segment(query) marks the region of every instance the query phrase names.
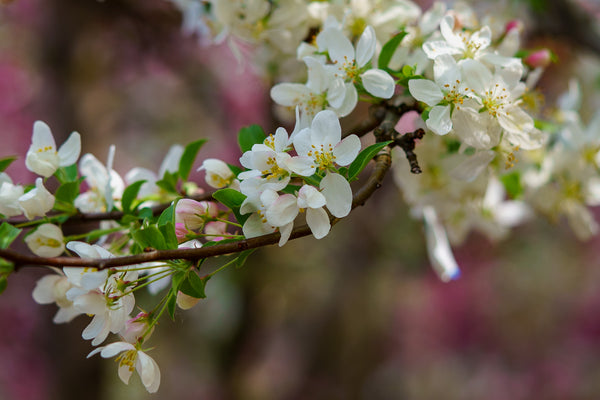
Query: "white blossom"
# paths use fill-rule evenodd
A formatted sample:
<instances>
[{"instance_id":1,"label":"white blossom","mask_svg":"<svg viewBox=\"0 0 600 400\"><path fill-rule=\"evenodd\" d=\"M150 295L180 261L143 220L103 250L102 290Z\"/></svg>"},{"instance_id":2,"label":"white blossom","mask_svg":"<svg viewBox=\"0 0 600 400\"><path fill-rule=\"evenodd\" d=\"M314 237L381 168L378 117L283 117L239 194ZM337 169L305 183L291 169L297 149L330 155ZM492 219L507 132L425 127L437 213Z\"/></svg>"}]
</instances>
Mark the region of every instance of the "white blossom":
<instances>
[{"instance_id":1,"label":"white blossom","mask_svg":"<svg viewBox=\"0 0 600 400\"><path fill-rule=\"evenodd\" d=\"M54 138L48 125L41 121L36 121L33 128L32 143L27 153L26 160L26 165L29 170L42 176L47 177L51 176L59 167L63 167L71 165L75 163L79 157L81 146L81 141L79 133L73 132L62 146L57 150L56 144Z\"/></svg>"}]
</instances>

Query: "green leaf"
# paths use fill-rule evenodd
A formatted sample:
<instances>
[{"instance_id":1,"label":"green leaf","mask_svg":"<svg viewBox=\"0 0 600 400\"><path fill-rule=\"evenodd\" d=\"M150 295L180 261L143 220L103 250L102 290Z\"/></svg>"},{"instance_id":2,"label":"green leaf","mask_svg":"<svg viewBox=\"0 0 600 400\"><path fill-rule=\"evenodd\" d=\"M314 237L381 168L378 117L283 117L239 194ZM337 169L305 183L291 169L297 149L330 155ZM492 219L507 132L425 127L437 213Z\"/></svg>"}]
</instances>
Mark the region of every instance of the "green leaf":
<instances>
[{"instance_id":1,"label":"green leaf","mask_svg":"<svg viewBox=\"0 0 600 400\"><path fill-rule=\"evenodd\" d=\"M216 191L213 195L213 198L232 210L236 219L242 226L249 216L249 214L245 215L240 215L240 207L243 202L246 198L246 196L240 192L236 190L227 188Z\"/></svg>"},{"instance_id":2,"label":"green leaf","mask_svg":"<svg viewBox=\"0 0 600 400\"><path fill-rule=\"evenodd\" d=\"M162 225L159 225L159 229L165 241L167 249L178 249L178 242L175 231L175 225L170 221Z\"/></svg>"},{"instance_id":3,"label":"green leaf","mask_svg":"<svg viewBox=\"0 0 600 400\"><path fill-rule=\"evenodd\" d=\"M292 184L288 185L283 189L280 191L287 194L294 194L300 190L301 186L297 185L290 185Z\"/></svg>"},{"instance_id":4,"label":"green leaf","mask_svg":"<svg viewBox=\"0 0 600 400\"><path fill-rule=\"evenodd\" d=\"M7 276L14 271L14 264L2 258L0 258L0 275L4 275Z\"/></svg>"},{"instance_id":5,"label":"green leaf","mask_svg":"<svg viewBox=\"0 0 600 400\"><path fill-rule=\"evenodd\" d=\"M58 168L54 174L54 176L58 179L60 183L74 182L78 180L78 168L76 164L72 164L72 165L65 167Z\"/></svg>"},{"instance_id":6,"label":"green leaf","mask_svg":"<svg viewBox=\"0 0 600 400\"><path fill-rule=\"evenodd\" d=\"M74 202L76 198L80 192L80 185L81 181L77 180L71 182L67 182L58 187L55 193L55 200L54 209L58 211L62 211L71 213L76 211L76 208L74 206Z\"/></svg>"},{"instance_id":7,"label":"green leaf","mask_svg":"<svg viewBox=\"0 0 600 400\"><path fill-rule=\"evenodd\" d=\"M201 139L188 144L185 148L180 160L178 172L179 172L179 176L184 182L188 179L191 169L196 157L198 152L202 146L206 143L207 139Z\"/></svg>"},{"instance_id":8,"label":"green leaf","mask_svg":"<svg viewBox=\"0 0 600 400\"><path fill-rule=\"evenodd\" d=\"M500 177L500 179L506 190L509 196L514 199L517 199L521 197L524 191L521 181L520 172L511 172L513 173L506 174Z\"/></svg>"},{"instance_id":9,"label":"green leaf","mask_svg":"<svg viewBox=\"0 0 600 400\"><path fill-rule=\"evenodd\" d=\"M17 156L10 156L8 157L7 157L0 159L0 172L2 172L6 170L10 164L18 158Z\"/></svg>"},{"instance_id":10,"label":"green leaf","mask_svg":"<svg viewBox=\"0 0 600 400\"><path fill-rule=\"evenodd\" d=\"M164 190L169 193L175 194L179 194L177 190L177 185L179 177L178 172L172 173L166 171L162 179L156 182L156 185Z\"/></svg>"},{"instance_id":11,"label":"green leaf","mask_svg":"<svg viewBox=\"0 0 600 400\"><path fill-rule=\"evenodd\" d=\"M384 44L381 51L378 62L378 69L386 69L388 66L391 59L397 48L400 44L403 39L407 34L408 32L402 31L391 38L388 42Z\"/></svg>"},{"instance_id":12,"label":"green leaf","mask_svg":"<svg viewBox=\"0 0 600 400\"><path fill-rule=\"evenodd\" d=\"M7 249L10 245L18 236L21 233L22 229L19 229L4 221L0 226L0 249Z\"/></svg>"},{"instance_id":13,"label":"green leaf","mask_svg":"<svg viewBox=\"0 0 600 400\"><path fill-rule=\"evenodd\" d=\"M7 286L7 277L5 276L0 276L0 294L2 294L5 290Z\"/></svg>"},{"instance_id":14,"label":"green leaf","mask_svg":"<svg viewBox=\"0 0 600 400\"><path fill-rule=\"evenodd\" d=\"M244 169L241 168L237 166L231 164L227 164L228 168L235 174L236 177L239 173L243 172Z\"/></svg>"},{"instance_id":15,"label":"green leaf","mask_svg":"<svg viewBox=\"0 0 600 400\"><path fill-rule=\"evenodd\" d=\"M142 249L149 247L159 250L163 250L168 248L167 244L163 235L159 229L155 225L151 225L147 227L142 229L132 231L132 236L135 241L139 244Z\"/></svg>"},{"instance_id":16,"label":"green leaf","mask_svg":"<svg viewBox=\"0 0 600 400\"><path fill-rule=\"evenodd\" d=\"M130 214L132 210L132 206L133 202L136 198L142 185L147 181L145 180L139 180L130 185L124 190L121 201L123 212L126 214Z\"/></svg>"},{"instance_id":17,"label":"green leaf","mask_svg":"<svg viewBox=\"0 0 600 400\"><path fill-rule=\"evenodd\" d=\"M359 153L357 157L351 164L348 169L348 179L353 180L366 166L373 157L386 146L393 142L391 141L384 142L376 143L369 146Z\"/></svg>"},{"instance_id":18,"label":"green leaf","mask_svg":"<svg viewBox=\"0 0 600 400\"><path fill-rule=\"evenodd\" d=\"M173 224L175 223L175 206L176 205L172 204L162 212L157 222L158 226L161 226L166 224L170 222Z\"/></svg>"},{"instance_id":19,"label":"green leaf","mask_svg":"<svg viewBox=\"0 0 600 400\"><path fill-rule=\"evenodd\" d=\"M197 273L190 270L186 278L182 283L180 287L181 292L189 296L196 298L206 298L205 290L205 286L208 279L203 279L199 277Z\"/></svg>"},{"instance_id":20,"label":"green leaf","mask_svg":"<svg viewBox=\"0 0 600 400\"><path fill-rule=\"evenodd\" d=\"M253 125L246 127L241 128L238 134L238 143L240 148L242 152L250 151L253 145L263 143L266 137L264 130L259 125L253 124Z\"/></svg>"},{"instance_id":21,"label":"green leaf","mask_svg":"<svg viewBox=\"0 0 600 400\"><path fill-rule=\"evenodd\" d=\"M176 305L177 291L172 288L169 292L168 294L166 307L169 315L172 321L173 320L174 322L175 316Z\"/></svg>"},{"instance_id":22,"label":"green leaf","mask_svg":"<svg viewBox=\"0 0 600 400\"><path fill-rule=\"evenodd\" d=\"M249 249L241 252L238 256L235 263L237 269L242 268L245 263L247 259L252 253L256 251L256 249Z\"/></svg>"}]
</instances>

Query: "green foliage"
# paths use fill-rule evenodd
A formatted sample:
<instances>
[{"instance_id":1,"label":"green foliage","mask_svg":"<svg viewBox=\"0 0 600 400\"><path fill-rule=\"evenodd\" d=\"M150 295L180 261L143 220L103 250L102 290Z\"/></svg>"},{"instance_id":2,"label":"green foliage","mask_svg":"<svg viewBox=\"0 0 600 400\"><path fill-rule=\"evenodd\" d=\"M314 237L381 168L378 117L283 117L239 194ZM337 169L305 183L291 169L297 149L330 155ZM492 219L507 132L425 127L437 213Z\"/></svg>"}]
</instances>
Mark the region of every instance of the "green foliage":
<instances>
[{"instance_id":1,"label":"green foliage","mask_svg":"<svg viewBox=\"0 0 600 400\"><path fill-rule=\"evenodd\" d=\"M164 237L158 227L154 225L151 225L144 228L132 230L132 236L135 241L139 244L142 249L147 248L151 248L161 250L168 248Z\"/></svg>"},{"instance_id":2,"label":"green foliage","mask_svg":"<svg viewBox=\"0 0 600 400\"><path fill-rule=\"evenodd\" d=\"M524 190L521 181L521 177L519 172L511 172L513 173L506 174L500 177L500 179L506 190L510 198L516 199L520 198L523 194Z\"/></svg>"},{"instance_id":3,"label":"green foliage","mask_svg":"<svg viewBox=\"0 0 600 400\"><path fill-rule=\"evenodd\" d=\"M177 188L179 176L177 172L173 173L166 171L162 179L156 182L156 185L168 193L175 194L179 194Z\"/></svg>"},{"instance_id":4,"label":"green foliage","mask_svg":"<svg viewBox=\"0 0 600 400\"><path fill-rule=\"evenodd\" d=\"M22 230L17 228L13 226L7 222L3 222L0 226L0 249L4 249L8 248L17 237L18 237Z\"/></svg>"},{"instance_id":5,"label":"green foliage","mask_svg":"<svg viewBox=\"0 0 600 400\"><path fill-rule=\"evenodd\" d=\"M7 279L10 274L14 271L14 265L10 262L9 262L4 259L0 258L0 294L2 294L6 288L7 286Z\"/></svg>"},{"instance_id":6,"label":"green foliage","mask_svg":"<svg viewBox=\"0 0 600 400\"><path fill-rule=\"evenodd\" d=\"M236 268L242 268L245 263L250 255L256 251L256 249L247 249L249 250L245 250L240 253L239 254L235 261Z\"/></svg>"},{"instance_id":7,"label":"green foliage","mask_svg":"<svg viewBox=\"0 0 600 400\"><path fill-rule=\"evenodd\" d=\"M190 269L186 275L180 286L179 290L185 294L192 297L201 299L206 297L205 290L206 282L211 278L200 278L196 272Z\"/></svg>"},{"instance_id":8,"label":"green foliage","mask_svg":"<svg viewBox=\"0 0 600 400\"><path fill-rule=\"evenodd\" d=\"M11 157L7 157L0 159L0 172L2 172L6 170L10 164L18 158L17 156L9 156Z\"/></svg>"},{"instance_id":9,"label":"green foliage","mask_svg":"<svg viewBox=\"0 0 600 400\"><path fill-rule=\"evenodd\" d=\"M178 172L180 177L183 181L187 180L192 167L198 152L202 146L206 143L207 139L201 139L188 144L185 148L180 160Z\"/></svg>"},{"instance_id":10,"label":"green foliage","mask_svg":"<svg viewBox=\"0 0 600 400\"><path fill-rule=\"evenodd\" d=\"M132 210L132 206L133 202L136 198L142 185L147 181L141 180L137 181L130 185L124 190L121 201L123 212L126 214L130 214Z\"/></svg>"},{"instance_id":11,"label":"green foliage","mask_svg":"<svg viewBox=\"0 0 600 400\"><path fill-rule=\"evenodd\" d=\"M383 45L378 61L378 68L381 69L387 70L390 61L397 48L400 44L403 39L407 34L407 32L403 31L394 36L387 42Z\"/></svg>"},{"instance_id":12,"label":"green foliage","mask_svg":"<svg viewBox=\"0 0 600 400\"><path fill-rule=\"evenodd\" d=\"M263 143L266 137L264 130L258 125L254 124L247 127L241 128L238 134L238 143L241 151L243 152L250 151L253 145Z\"/></svg>"},{"instance_id":13,"label":"green foliage","mask_svg":"<svg viewBox=\"0 0 600 400\"><path fill-rule=\"evenodd\" d=\"M74 201L80 192L80 187L81 181L79 180L64 183L60 186L58 188L55 193L55 200L54 209L58 211L62 211L70 213L74 213L77 211L74 205Z\"/></svg>"},{"instance_id":14,"label":"green foliage","mask_svg":"<svg viewBox=\"0 0 600 400\"><path fill-rule=\"evenodd\" d=\"M167 248L171 249L175 249L178 247L178 243L175 231L175 205L173 204L163 211L160 216L157 223L159 229L164 238Z\"/></svg>"},{"instance_id":15,"label":"green foliage","mask_svg":"<svg viewBox=\"0 0 600 400\"><path fill-rule=\"evenodd\" d=\"M65 167L58 168L55 172L54 175L60 183L74 182L78 180L78 168L76 164L72 164L72 165Z\"/></svg>"},{"instance_id":16,"label":"green foliage","mask_svg":"<svg viewBox=\"0 0 600 400\"><path fill-rule=\"evenodd\" d=\"M217 191L213 194L213 198L232 210L236 219L242 226L249 216L250 215L240 215L240 207L243 202L246 198L246 196L238 191L230 188L226 188Z\"/></svg>"},{"instance_id":17,"label":"green foliage","mask_svg":"<svg viewBox=\"0 0 600 400\"><path fill-rule=\"evenodd\" d=\"M360 152L357 157L350 165L348 169L348 178L350 181L355 179L357 176L366 166L373 157L386 146L393 142L391 141L384 142L376 143L369 146Z\"/></svg>"}]
</instances>

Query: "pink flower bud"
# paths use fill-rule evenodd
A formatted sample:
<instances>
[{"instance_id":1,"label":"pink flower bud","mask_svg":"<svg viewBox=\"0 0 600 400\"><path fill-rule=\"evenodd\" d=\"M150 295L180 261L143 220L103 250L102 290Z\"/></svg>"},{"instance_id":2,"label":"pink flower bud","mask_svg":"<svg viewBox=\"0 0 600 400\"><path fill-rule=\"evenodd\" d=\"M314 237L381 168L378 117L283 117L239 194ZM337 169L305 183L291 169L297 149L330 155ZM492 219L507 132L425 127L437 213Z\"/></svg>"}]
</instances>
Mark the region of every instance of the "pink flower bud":
<instances>
[{"instance_id":1,"label":"pink flower bud","mask_svg":"<svg viewBox=\"0 0 600 400\"><path fill-rule=\"evenodd\" d=\"M197 230L204 226L206 220L216 217L218 214L218 209L215 203L204 201L200 202L190 199L182 199L177 202L175 219L176 223L181 223L189 230Z\"/></svg>"},{"instance_id":2,"label":"pink flower bud","mask_svg":"<svg viewBox=\"0 0 600 400\"><path fill-rule=\"evenodd\" d=\"M148 313L140 312L137 316L127 321L125 327L119 333L120 335L126 342L134 344L146 333L149 327L150 321ZM152 333L155 327L152 327L150 332L146 336L147 339Z\"/></svg>"},{"instance_id":3,"label":"pink flower bud","mask_svg":"<svg viewBox=\"0 0 600 400\"><path fill-rule=\"evenodd\" d=\"M180 243L186 240L186 236L191 232L186 228L184 223L176 223L175 226L175 232L178 242Z\"/></svg>"},{"instance_id":4,"label":"pink flower bud","mask_svg":"<svg viewBox=\"0 0 600 400\"><path fill-rule=\"evenodd\" d=\"M227 225L225 222L217 221L214 221L207 223L204 229L204 233L208 235L206 238L213 241L219 241L224 239L223 235L227 234Z\"/></svg>"},{"instance_id":5,"label":"pink flower bud","mask_svg":"<svg viewBox=\"0 0 600 400\"><path fill-rule=\"evenodd\" d=\"M535 68L542 67L542 68L546 67L551 63L553 58L552 53L549 49L543 49L531 53L523 60L525 64L531 67Z\"/></svg>"},{"instance_id":6,"label":"pink flower bud","mask_svg":"<svg viewBox=\"0 0 600 400\"><path fill-rule=\"evenodd\" d=\"M505 33L507 33L512 30L515 29L516 29L520 32L522 32L524 28L522 21L518 20L510 20L506 25L505 29Z\"/></svg>"},{"instance_id":7,"label":"pink flower bud","mask_svg":"<svg viewBox=\"0 0 600 400\"><path fill-rule=\"evenodd\" d=\"M200 300L199 298L192 297L183 293L184 292L178 291L176 301L177 306L183 310L187 310L191 308L197 304Z\"/></svg>"}]
</instances>

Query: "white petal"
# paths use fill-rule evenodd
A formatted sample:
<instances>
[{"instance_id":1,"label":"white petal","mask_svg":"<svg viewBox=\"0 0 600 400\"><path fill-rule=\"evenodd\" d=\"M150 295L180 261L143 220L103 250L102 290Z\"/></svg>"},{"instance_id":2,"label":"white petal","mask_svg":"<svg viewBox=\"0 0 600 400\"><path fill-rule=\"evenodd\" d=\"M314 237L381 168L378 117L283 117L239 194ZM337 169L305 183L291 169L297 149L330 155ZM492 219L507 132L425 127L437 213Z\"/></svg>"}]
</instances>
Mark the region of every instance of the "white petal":
<instances>
[{"instance_id":1,"label":"white petal","mask_svg":"<svg viewBox=\"0 0 600 400\"><path fill-rule=\"evenodd\" d=\"M306 217L307 223L310 228L313 235L316 239L321 239L327 235L331 227L330 223L329 218L326 211L322 208L308 208L306 212Z\"/></svg>"},{"instance_id":2,"label":"white petal","mask_svg":"<svg viewBox=\"0 0 600 400\"><path fill-rule=\"evenodd\" d=\"M331 79L329 85L327 92L327 100L330 106L335 109L342 107L347 91L343 79L339 78Z\"/></svg>"},{"instance_id":3,"label":"white petal","mask_svg":"<svg viewBox=\"0 0 600 400\"><path fill-rule=\"evenodd\" d=\"M376 45L376 38L374 28L368 25L363 32L357 44L356 51L356 63L359 68L361 68L369 62L373 56L375 51Z\"/></svg>"},{"instance_id":4,"label":"white petal","mask_svg":"<svg viewBox=\"0 0 600 400\"><path fill-rule=\"evenodd\" d=\"M270 92L271 97L275 103L285 106L294 106L302 102L303 99L310 94L310 90L303 84L293 83L281 83L274 86L273 87Z\"/></svg>"},{"instance_id":5,"label":"white petal","mask_svg":"<svg viewBox=\"0 0 600 400\"><path fill-rule=\"evenodd\" d=\"M316 114L311 125L310 134L311 144L317 145L324 144L326 145L331 144L337 144L341 139L341 128L339 120L337 116L333 111L327 110L323 110Z\"/></svg>"},{"instance_id":6,"label":"white petal","mask_svg":"<svg viewBox=\"0 0 600 400\"><path fill-rule=\"evenodd\" d=\"M298 193L298 206L303 209L308 208L320 208L326 205L326 199L324 195L320 192L313 186L309 185L303 185Z\"/></svg>"},{"instance_id":7,"label":"white petal","mask_svg":"<svg viewBox=\"0 0 600 400\"><path fill-rule=\"evenodd\" d=\"M56 150L56 146L54 138L50 129L48 125L42 121L38 121L40 120L34 122L32 138L32 145L36 148L41 148L50 147Z\"/></svg>"},{"instance_id":8,"label":"white petal","mask_svg":"<svg viewBox=\"0 0 600 400\"><path fill-rule=\"evenodd\" d=\"M289 194L282 195L267 209L266 216L268 223L276 227L281 227L293 221L299 212L296 196Z\"/></svg>"},{"instance_id":9,"label":"white petal","mask_svg":"<svg viewBox=\"0 0 600 400\"><path fill-rule=\"evenodd\" d=\"M487 151L481 151L469 156L464 155L464 161L463 161L449 172L449 175L457 179L469 182L473 181L489 164L494 159L495 155L494 151L489 150Z\"/></svg>"},{"instance_id":10,"label":"white petal","mask_svg":"<svg viewBox=\"0 0 600 400\"><path fill-rule=\"evenodd\" d=\"M62 167L69 166L77 162L78 157L79 158L81 150L81 140L79 132L72 132L67 141L63 143L58 151L58 156L60 160L60 166Z\"/></svg>"},{"instance_id":11,"label":"white petal","mask_svg":"<svg viewBox=\"0 0 600 400\"><path fill-rule=\"evenodd\" d=\"M513 106L506 108L504 113L498 113L497 117L500 125L507 131L511 133L524 134L533 130L534 128L534 122L531 116L517 106Z\"/></svg>"},{"instance_id":12,"label":"white petal","mask_svg":"<svg viewBox=\"0 0 600 400\"><path fill-rule=\"evenodd\" d=\"M299 175L304 176L310 176L314 174L316 168L312 159L306 156L296 156L287 161L286 165L290 170Z\"/></svg>"},{"instance_id":13,"label":"white petal","mask_svg":"<svg viewBox=\"0 0 600 400\"><path fill-rule=\"evenodd\" d=\"M333 150L333 154L335 157L335 162L339 165L346 166L353 162L359 153L361 148L361 144L360 140L357 135L352 134L345 138L335 146Z\"/></svg>"},{"instance_id":14,"label":"white petal","mask_svg":"<svg viewBox=\"0 0 600 400\"><path fill-rule=\"evenodd\" d=\"M292 232L293 228L293 222L289 222L291 223L285 225L281 227L279 227L280 236L280 240L279 241L278 246L281 247L287 243Z\"/></svg>"},{"instance_id":15,"label":"white petal","mask_svg":"<svg viewBox=\"0 0 600 400\"><path fill-rule=\"evenodd\" d=\"M449 44L445 41L441 41L429 41L423 44L422 48L425 53L429 59L434 59L439 56L444 54L451 55L456 55L461 53L461 50Z\"/></svg>"},{"instance_id":16,"label":"white petal","mask_svg":"<svg viewBox=\"0 0 600 400\"><path fill-rule=\"evenodd\" d=\"M306 85L307 88L316 93L321 93L325 91L329 85L330 77L324 68L323 64L316 59L312 57L307 57L303 60L307 66L308 70L308 79Z\"/></svg>"},{"instance_id":17,"label":"white petal","mask_svg":"<svg viewBox=\"0 0 600 400\"><path fill-rule=\"evenodd\" d=\"M423 102L431 106L437 105L444 97L442 92L438 85L432 81L425 79L413 79L408 82L409 84L409 90L412 96L419 101Z\"/></svg>"},{"instance_id":18,"label":"white petal","mask_svg":"<svg viewBox=\"0 0 600 400\"><path fill-rule=\"evenodd\" d=\"M352 201L352 193L350 185L346 179L337 173L329 173L321 180L320 187L327 201L327 207L333 216L340 218L344 217L350 213Z\"/></svg>"},{"instance_id":19,"label":"white petal","mask_svg":"<svg viewBox=\"0 0 600 400\"><path fill-rule=\"evenodd\" d=\"M262 221L262 217L255 213L247 219L243 226L243 233L246 238L251 238L256 237L275 232L276 228Z\"/></svg>"},{"instance_id":20,"label":"white petal","mask_svg":"<svg viewBox=\"0 0 600 400\"><path fill-rule=\"evenodd\" d=\"M428 254L433 267L442 281L446 282L450 280L455 279L461 274L457 264L450 247L446 233L442 225L438 220L435 210L430 205L423 208Z\"/></svg>"},{"instance_id":21,"label":"white petal","mask_svg":"<svg viewBox=\"0 0 600 400\"><path fill-rule=\"evenodd\" d=\"M327 28L320 33L317 37L317 43L319 50L328 52L329 56L332 61L342 63L346 60L353 60L355 59L353 46L349 39L343 34L341 30L334 28Z\"/></svg>"},{"instance_id":22,"label":"white petal","mask_svg":"<svg viewBox=\"0 0 600 400\"><path fill-rule=\"evenodd\" d=\"M488 88L493 84L493 76L488 68L478 61L469 59L463 61L461 64L462 71L470 89L474 90L476 93L481 94L485 93Z\"/></svg>"},{"instance_id":23,"label":"white petal","mask_svg":"<svg viewBox=\"0 0 600 400\"><path fill-rule=\"evenodd\" d=\"M142 351L138 351L138 356L137 360L136 367L143 383L149 393L154 393L158 390L160 383L161 376L159 367L155 361L150 357Z\"/></svg>"},{"instance_id":24,"label":"white petal","mask_svg":"<svg viewBox=\"0 0 600 400\"><path fill-rule=\"evenodd\" d=\"M63 279L64 277L54 274L50 274L52 275L47 275L38 280L34 289L32 293L32 296L36 303L41 304L50 304L55 302L54 291L54 286L59 279Z\"/></svg>"},{"instance_id":25,"label":"white petal","mask_svg":"<svg viewBox=\"0 0 600 400\"><path fill-rule=\"evenodd\" d=\"M356 106L358 101L358 95L357 91L355 87L352 83L346 83L345 86L346 91L343 102L341 106L336 108L337 115L340 117L344 117L352 112Z\"/></svg>"},{"instance_id":26,"label":"white petal","mask_svg":"<svg viewBox=\"0 0 600 400\"><path fill-rule=\"evenodd\" d=\"M452 130L452 121L450 117L450 106L435 106L430 110L428 118L426 122L427 127L435 133L439 135L444 135L448 133Z\"/></svg>"},{"instance_id":27,"label":"white petal","mask_svg":"<svg viewBox=\"0 0 600 400\"><path fill-rule=\"evenodd\" d=\"M363 85L368 92L376 97L388 99L391 98L395 90L395 83L393 78L385 71L378 69L370 69L363 73L361 77Z\"/></svg>"}]
</instances>

